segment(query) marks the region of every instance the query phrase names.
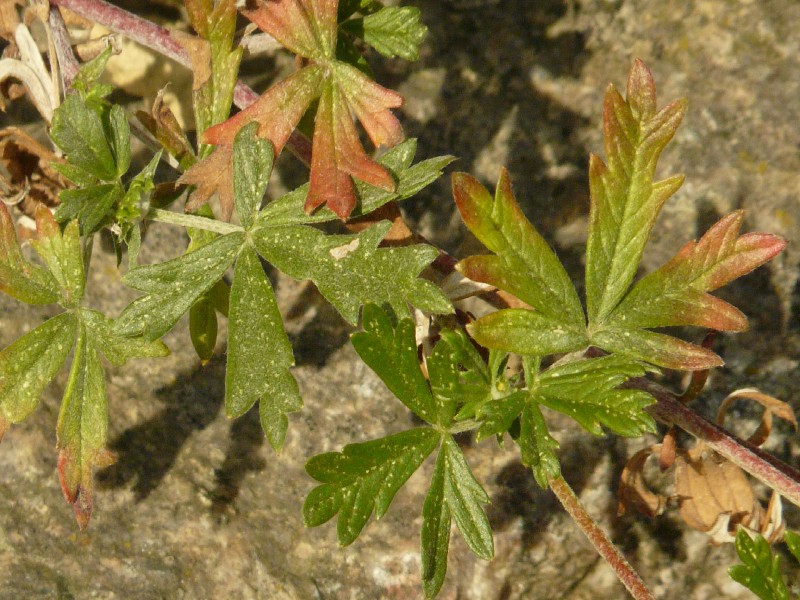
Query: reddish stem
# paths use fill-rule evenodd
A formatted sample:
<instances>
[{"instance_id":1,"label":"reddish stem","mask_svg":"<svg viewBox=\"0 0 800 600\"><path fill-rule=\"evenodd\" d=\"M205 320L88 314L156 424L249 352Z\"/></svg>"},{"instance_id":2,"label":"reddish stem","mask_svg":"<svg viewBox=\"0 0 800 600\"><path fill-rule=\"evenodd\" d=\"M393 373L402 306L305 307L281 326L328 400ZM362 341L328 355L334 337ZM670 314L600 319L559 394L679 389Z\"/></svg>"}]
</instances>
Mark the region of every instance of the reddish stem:
<instances>
[{"instance_id":1,"label":"reddish stem","mask_svg":"<svg viewBox=\"0 0 800 600\"><path fill-rule=\"evenodd\" d=\"M101 25L165 56L190 69L192 68L188 52L169 30L108 3L103 0L51 0L51 5L62 7L72 11L85 18ZM306 164L311 164L311 142L299 132L295 131L288 140L287 147ZM257 100L260 96L244 83L238 80L234 93L234 104L242 110Z\"/></svg>"},{"instance_id":2,"label":"reddish stem","mask_svg":"<svg viewBox=\"0 0 800 600\"><path fill-rule=\"evenodd\" d=\"M79 69L79 64L70 45L69 36L62 16L59 8L51 5L48 19L52 38L56 53L60 73L64 90L69 89Z\"/></svg>"},{"instance_id":3,"label":"reddish stem","mask_svg":"<svg viewBox=\"0 0 800 600\"><path fill-rule=\"evenodd\" d=\"M567 512L580 528L600 555L611 567L617 576L636 600L654 600L653 596L637 573L605 533L588 513L573 490L561 476L547 480L550 487Z\"/></svg>"}]
</instances>

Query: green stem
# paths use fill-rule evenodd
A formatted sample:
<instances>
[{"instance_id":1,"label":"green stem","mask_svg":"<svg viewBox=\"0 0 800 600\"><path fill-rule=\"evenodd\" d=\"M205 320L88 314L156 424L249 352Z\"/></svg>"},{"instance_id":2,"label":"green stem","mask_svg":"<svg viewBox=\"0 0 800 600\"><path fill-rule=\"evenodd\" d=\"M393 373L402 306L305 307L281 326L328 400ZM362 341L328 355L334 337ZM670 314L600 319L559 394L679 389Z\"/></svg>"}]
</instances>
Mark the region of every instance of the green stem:
<instances>
[{"instance_id":1,"label":"green stem","mask_svg":"<svg viewBox=\"0 0 800 600\"><path fill-rule=\"evenodd\" d=\"M606 534L592 518L583 506L575 493L560 475L558 478L549 478L548 482L552 490L565 509L590 541L596 550L611 567L617 576L636 600L655 600L653 596L635 570L611 541Z\"/></svg>"},{"instance_id":2,"label":"green stem","mask_svg":"<svg viewBox=\"0 0 800 600\"><path fill-rule=\"evenodd\" d=\"M231 233L244 231L240 226L217 220L199 216L181 213L160 209L151 209L147 216L151 220L190 228L195 228L223 235Z\"/></svg>"}]
</instances>

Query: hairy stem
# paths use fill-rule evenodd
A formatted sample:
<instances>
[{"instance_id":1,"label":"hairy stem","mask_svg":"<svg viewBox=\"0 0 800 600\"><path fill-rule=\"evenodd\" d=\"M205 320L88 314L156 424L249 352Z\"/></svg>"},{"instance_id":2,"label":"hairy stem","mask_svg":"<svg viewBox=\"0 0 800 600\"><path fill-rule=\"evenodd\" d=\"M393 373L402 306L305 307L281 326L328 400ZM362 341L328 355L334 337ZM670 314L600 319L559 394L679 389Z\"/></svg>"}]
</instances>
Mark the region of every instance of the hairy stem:
<instances>
[{"instance_id":1,"label":"hairy stem","mask_svg":"<svg viewBox=\"0 0 800 600\"><path fill-rule=\"evenodd\" d=\"M171 31L102 0L50 0L52 5L68 9L80 15L163 55L190 69L193 67L188 52ZM295 130L287 142L287 148L307 165L311 163L311 143L304 135ZM257 100L260 95L239 80L234 91L234 104L242 110Z\"/></svg>"},{"instance_id":2,"label":"hairy stem","mask_svg":"<svg viewBox=\"0 0 800 600\"><path fill-rule=\"evenodd\" d=\"M151 220L191 228L201 229L207 231L223 235L242 231L241 227L226 222L200 216L174 212L162 209L151 209L146 217Z\"/></svg>"},{"instance_id":3,"label":"hairy stem","mask_svg":"<svg viewBox=\"0 0 800 600\"><path fill-rule=\"evenodd\" d=\"M78 72L79 65L71 47L67 30L62 16L58 7L54 6L50 6L48 18L52 39L61 76L63 87L65 91L69 88Z\"/></svg>"},{"instance_id":4,"label":"hairy stem","mask_svg":"<svg viewBox=\"0 0 800 600\"><path fill-rule=\"evenodd\" d=\"M642 580L627 560L614 545L605 533L588 513L583 506L575 493L562 476L556 478L549 478L548 482L553 492L574 521L578 525L600 555L611 567L617 576L636 600L654 600L654 598Z\"/></svg>"}]
</instances>

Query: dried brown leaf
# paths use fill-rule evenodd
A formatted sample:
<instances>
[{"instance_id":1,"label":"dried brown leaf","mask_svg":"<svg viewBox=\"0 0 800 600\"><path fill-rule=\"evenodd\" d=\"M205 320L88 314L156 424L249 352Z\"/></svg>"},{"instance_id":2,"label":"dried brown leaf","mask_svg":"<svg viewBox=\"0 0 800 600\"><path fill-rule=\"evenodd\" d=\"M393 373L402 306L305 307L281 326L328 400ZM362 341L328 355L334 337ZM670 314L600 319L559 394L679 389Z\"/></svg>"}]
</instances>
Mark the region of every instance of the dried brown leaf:
<instances>
[{"instance_id":1,"label":"dried brown leaf","mask_svg":"<svg viewBox=\"0 0 800 600\"><path fill-rule=\"evenodd\" d=\"M709 532L719 525L721 516L726 516L728 531L734 531L739 523L746 525L750 522L752 516L762 510L755 497L746 475L737 466L714 453L707 451L701 446L685 454L681 454L676 458L675 489L679 499L680 515L688 525L702 532Z\"/></svg>"},{"instance_id":2,"label":"dried brown leaf","mask_svg":"<svg viewBox=\"0 0 800 600\"><path fill-rule=\"evenodd\" d=\"M797 422L794 412L788 404L778 399L763 393L754 388L743 388L728 395L719 407L717 415L717 423L722 425L728 410L732 403L739 399L747 399L758 403L765 409L758 428L747 440L758 446L764 443L770 434L772 426L772 414L792 424L793 428L797 431Z\"/></svg>"},{"instance_id":3,"label":"dried brown leaf","mask_svg":"<svg viewBox=\"0 0 800 600\"><path fill-rule=\"evenodd\" d=\"M196 189L191 193L186 205L186 212L194 211L209 200L214 193L218 193L220 205L222 212L221 219L228 221L232 215L234 204L233 181L233 149L229 146L218 146L210 156L202 161L197 163L182 175L177 183L195 185Z\"/></svg>"},{"instance_id":4,"label":"dried brown leaf","mask_svg":"<svg viewBox=\"0 0 800 600\"><path fill-rule=\"evenodd\" d=\"M623 514L632 507L640 513L652 518L663 513L667 504L667 499L664 495L655 493L651 490L644 477L644 471L646 460L661 450L661 445L655 445L638 451L628 462L623 470L618 490L618 516Z\"/></svg>"}]
</instances>

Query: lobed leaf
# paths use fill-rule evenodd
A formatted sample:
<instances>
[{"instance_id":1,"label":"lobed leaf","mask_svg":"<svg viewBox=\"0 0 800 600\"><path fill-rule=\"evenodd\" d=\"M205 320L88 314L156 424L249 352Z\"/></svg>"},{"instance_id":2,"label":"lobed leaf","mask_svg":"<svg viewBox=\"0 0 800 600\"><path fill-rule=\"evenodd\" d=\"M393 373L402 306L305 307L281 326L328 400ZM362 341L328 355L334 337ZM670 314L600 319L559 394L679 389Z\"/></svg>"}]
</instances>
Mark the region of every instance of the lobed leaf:
<instances>
[{"instance_id":1,"label":"lobed leaf","mask_svg":"<svg viewBox=\"0 0 800 600\"><path fill-rule=\"evenodd\" d=\"M674 134L686 110L686 101L679 100L656 112L655 88L652 76L643 62L636 60L633 66L627 87L627 101L622 97L613 85L607 89L604 106L605 147L608 165L595 155L590 156L590 220L586 254L586 289L589 320L593 325L603 323L625 294L636 272L647 240L663 203L682 185L682 175L655 182L653 178L657 161L662 151Z\"/></svg>"},{"instance_id":2,"label":"lobed leaf","mask_svg":"<svg viewBox=\"0 0 800 600\"><path fill-rule=\"evenodd\" d=\"M780 571L780 560L779 556L774 556L767 541L760 535L753 540L746 531L740 529L736 535L735 544L737 555L743 564L732 566L728 571L731 578L746 587L762 600L789 600L790 595Z\"/></svg>"},{"instance_id":3,"label":"lobed leaf","mask_svg":"<svg viewBox=\"0 0 800 600\"><path fill-rule=\"evenodd\" d=\"M7 423L19 423L35 410L44 389L60 370L73 345L77 331L77 321L72 313L63 313L50 319L22 337L0 352L0 421Z\"/></svg>"},{"instance_id":4,"label":"lobed leaf","mask_svg":"<svg viewBox=\"0 0 800 600\"><path fill-rule=\"evenodd\" d=\"M67 95L61 105L54 113L50 134L53 141L67 156L69 162L103 181L112 181L118 178L118 168L112 148L109 144L101 117L98 112L89 107L79 94L73 93Z\"/></svg>"},{"instance_id":5,"label":"lobed leaf","mask_svg":"<svg viewBox=\"0 0 800 600\"><path fill-rule=\"evenodd\" d=\"M423 508L422 549L422 578L426 596L432 598L437 594L445 578L450 529L452 516L467 545L476 555L485 560L490 560L494 553L492 534L488 519L481 505L489 502L489 497L474 477L458 446L451 436L445 436L437 459L430 488Z\"/></svg>"},{"instance_id":6,"label":"lobed leaf","mask_svg":"<svg viewBox=\"0 0 800 600\"><path fill-rule=\"evenodd\" d=\"M288 369L294 364L292 348L285 332L274 294L255 251L249 246L245 246L236 262L230 296L228 353L225 385L226 411L229 417L242 417L260 398L262 423L272 446L277 450L282 446L288 424L286 415L303 407L297 384Z\"/></svg>"},{"instance_id":7,"label":"lobed leaf","mask_svg":"<svg viewBox=\"0 0 800 600\"><path fill-rule=\"evenodd\" d=\"M580 360L553 367L540 374L536 388L531 392L534 399L541 404L570 416L593 435L603 435L601 424L620 436L635 437L647 432L655 433L656 427L654 420L644 409L655 402L651 395L641 390L618 388L630 378L643 376L649 369L643 364L620 355L610 355L605 357Z\"/></svg>"},{"instance_id":8,"label":"lobed leaf","mask_svg":"<svg viewBox=\"0 0 800 600\"><path fill-rule=\"evenodd\" d=\"M74 189L63 190L59 195L60 203L55 213L55 219L63 224L76 218L82 235L86 236L98 231L108 218L115 203L124 197L124 190L119 183L103 183Z\"/></svg>"},{"instance_id":9,"label":"lobed leaf","mask_svg":"<svg viewBox=\"0 0 800 600\"><path fill-rule=\"evenodd\" d=\"M378 161L393 177L397 182L396 190L389 192L357 180L354 182L359 203L350 215L350 219L369 214L389 202L409 198L438 179L442 174L442 170L455 159L451 156L443 156L425 160L413 165L411 164L416 150L416 139L408 139L387 151ZM318 223L335 220L339 217L325 206L309 215L303 209L309 186L306 184L279 198L267 205L261 212L261 220L271 225L280 225Z\"/></svg>"},{"instance_id":10,"label":"lobed leaf","mask_svg":"<svg viewBox=\"0 0 800 600\"><path fill-rule=\"evenodd\" d=\"M303 505L304 523L309 527L321 525L338 514L337 527L338 538L341 545L348 545L356 539L374 510L378 519L385 514L395 494L439 443L441 434L430 428L424 427L409 430L377 440L345 446L341 452L321 454L310 459L306 466L307 473L322 484L311 491Z\"/></svg>"},{"instance_id":11,"label":"lobed leaf","mask_svg":"<svg viewBox=\"0 0 800 600\"><path fill-rule=\"evenodd\" d=\"M380 86L363 74L360 70L337 58L337 0L280 0L260 5L254 9L243 11L246 16L281 43L307 61L307 65L263 94L256 102L229 120L206 130L201 139L206 143L229 146L240 128L254 120L259 122L258 136L269 139L277 155L312 103L317 100L309 189L304 208L309 213L325 203L341 220L347 218L357 203L351 175L388 192L395 190L395 183L387 171L364 153L353 119L358 119L375 145L395 145L403 139L402 128L390 110L401 106L402 98L397 94Z\"/></svg>"},{"instance_id":12,"label":"lobed leaf","mask_svg":"<svg viewBox=\"0 0 800 600\"><path fill-rule=\"evenodd\" d=\"M154 340L164 335L191 306L218 281L233 262L244 241L244 234L236 232L222 236L196 250L176 259L153 265L141 266L127 273L123 278L123 282L147 295L137 299L124 309L116 324L116 333L125 336L141 336L147 340Z\"/></svg>"},{"instance_id":13,"label":"lobed leaf","mask_svg":"<svg viewBox=\"0 0 800 600\"><path fill-rule=\"evenodd\" d=\"M237 16L236 0L221 0L215 3L204 0L188 0L185 2L191 24L201 37L208 42L208 52L207 63L200 68L194 69L193 102L198 134L202 134L208 128L224 120L229 114L243 50L241 47L233 48Z\"/></svg>"},{"instance_id":14,"label":"lobed leaf","mask_svg":"<svg viewBox=\"0 0 800 600\"><path fill-rule=\"evenodd\" d=\"M474 256L460 262L456 268L468 278L495 286L509 292L528 304L552 322L561 322L572 328L584 328L585 319L578 295L563 266L547 243L525 217L515 199L507 170L502 169L494 199L476 179L464 173L455 173L452 177L453 192L456 204L467 227L495 256Z\"/></svg>"},{"instance_id":15,"label":"lobed leaf","mask_svg":"<svg viewBox=\"0 0 800 600\"><path fill-rule=\"evenodd\" d=\"M364 331L351 335L351 343L361 358L381 379L395 396L416 415L429 423L447 426L450 419L440 413L440 409L420 368L413 322L409 319L403 319L394 327L390 318L381 308L373 304L366 304L362 314L362 324Z\"/></svg>"},{"instance_id":16,"label":"lobed leaf","mask_svg":"<svg viewBox=\"0 0 800 600\"><path fill-rule=\"evenodd\" d=\"M312 227L294 225L275 227L262 227L252 233L259 254L286 274L297 279L311 279L323 294L348 322L356 324L360 306L367 303L388 304L399 314L408 314L408 304L432 313L449 313L453 308L436 285L417 276L438 254L431 246L417 245L393 248L377 248L390 227L390 222L381 222L355 235L326 235Z\"/></svg>"},{"instance_id":17,"label":"lobed leaf","mask_svg":"<svg viewBox=\"0 0 800 600\"><path fill-rule=\"evenodd\" d=\"M58 470L63 493L67 501L73 505L79 526L82 530L88 525L92 510L93 474L95 466L107 466L111 460L110 454L105 448L107 432L107 403L104 376L95 344L88 336L84 326L80 323L72 366L61 406L57 427L57 447L59 451Z\"/></svg>"},{"instance_id":18,"label":"lobed leaf","mask_svg":"<svg viewBox=\"0 0 800 600\"><path fill-rule=\"evenodd\" d=\"M776 236L767 234L739 234L743 219L743 211L737 211L720 220L697 242L688 242L674 258L636 283L611 315L608 321L622 326L646 328L683 325L694 325L722 331L741 331L747 328L747 319L739 310L727 303L706 293L712 291L749 272L771 259L785 247L786 242Z\"/></svg>"},{"instance_id":19,"label":"lobed leaf","mask_svg":"<svg viewBox=\"0 0 800 600\"><path fill-rule=\"evenodd\" d=\"M4 202L0 202L0 291L29 304L49 304L59 301L59 285L48 270L25 260L19 247L14 222Z\"/></svg>"},{"instance_id":20,"label":"lobed leaf","mask_svg":"<svg viewBox=\"0 0 800 600\"><path fill-rule=\"evenodd\" d=\"M229 220L234 207L233 168L233 152L231 147L222 146L217 148L206 158L196 163L181 175L176 183L196 186L189 196L186 205L186 212L195 212L203 205L216 193L218 194L223 220Z\"/></svg>"},{"instance_id":21,"label":"lobed leaf","mask_svg":"<svg viewBox=\"0 0 800 600\"><path fill-rule=\"evenodd\" d=\"M419 47L427 35L428 31L426 26L421 23L421 14L419 9L415 7L384 7L376 12L369 14L362 18L348 20L342 25L342 29L361 38L378 52L389 58L399 57L407 60L414 61L419 59Z\"/></svg>"},{"instance_id":22,"label":"lobed leaf","mask_svg":"<svg viewBox=\"0 0 800 600\"><path fill-rule=\"evenodd\" d=\"M65 227L63 233L49 209L41 203L36 209L37 239L31 243L46 265L60 288L61 304L68 307L78 306L83 298L85 286L84 263L77 221L72 221Z\"/></svg>"},{"instance_id":23,"label":"lobed leaf","mask_svg":"<svg viewBox=\"0 0 800 600\"><path fill-rule=\"evenodd\" d=\"M80 318L86 329L87 334L98 349L105 356L108 361L117 366L122 366L131 358L151 358L168 356L170 352L166 345L160 340L149 341L139 337L127 337L119 335L115 329L115 324L114 320L94 310L84 308L80 310Z\"/></svg>"},{"instance_id":24,"label":"lobed leaf","mask_svg":"<svg viewBox=\"0 0 800 600\"><path fill-rule=\"evenodd\" d=\"M520 447L522 463L532 469L535 478L540 487L547 488L549 478L557 478L560 474L560 463L555 452L560 445L550 434L538 404L534 402L527 402L520 418L520 434L515 440Z\"/></svg>"}]
</instances>

